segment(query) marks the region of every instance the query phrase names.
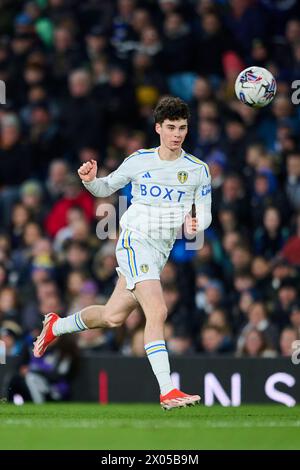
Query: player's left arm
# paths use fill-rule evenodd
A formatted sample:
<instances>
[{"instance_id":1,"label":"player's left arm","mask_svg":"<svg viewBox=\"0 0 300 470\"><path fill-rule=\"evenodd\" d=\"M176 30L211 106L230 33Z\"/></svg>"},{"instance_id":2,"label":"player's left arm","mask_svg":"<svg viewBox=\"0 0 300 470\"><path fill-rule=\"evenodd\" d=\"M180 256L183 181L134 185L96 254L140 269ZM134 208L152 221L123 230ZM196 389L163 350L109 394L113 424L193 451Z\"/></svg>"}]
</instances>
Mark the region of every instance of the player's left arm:
<instances>
[{"instance_id":1,"label":"player's left arm","mask_svg":"<svg viewBox=\"0 0 300 470\"><path fill-rule=\"evenodd\" d=\"M133 164L127 159L122 162L122 163L117 169L105 177L98 178L96 177L97 171L97 164L94 160L85 163L79 168L78 173L81 179L83 184L88 191L96 197L105 197L109 196L125 186L132 180L132 176L134 172Z\"/></svg>"},{"instance_id":2,"label":"player's left arm","mask_svg":"<svg viewBox=\"0 0 300 470\"><path fill-rule=\"evenodd\" d=\"M187 214L186 219L186 224L187 230L189 234L195 234L208 228L211 223L212 219L211 208L212 201L211 192L211 178L207 164L201 168L201 171L199 177L199 183L196 188L195 191L194 201L195 205L194 209L191 214Z\"/></svg>"}]
</instances>

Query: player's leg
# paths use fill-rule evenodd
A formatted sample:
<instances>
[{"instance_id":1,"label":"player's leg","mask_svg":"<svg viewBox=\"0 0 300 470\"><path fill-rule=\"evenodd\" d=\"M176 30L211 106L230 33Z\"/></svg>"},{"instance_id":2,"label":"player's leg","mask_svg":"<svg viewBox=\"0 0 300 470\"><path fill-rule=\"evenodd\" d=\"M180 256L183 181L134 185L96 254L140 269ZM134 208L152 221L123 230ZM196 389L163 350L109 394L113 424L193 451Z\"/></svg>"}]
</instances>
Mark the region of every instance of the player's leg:
<instances>
[{"instance_id":1,"label":"player's leg","mask_svg":"<svg viewBox=\"0 0 300 470\"><path fill-rule=\"evenodd\" d=\"M164 395L174 389L170 374L170 367L169 360L164 338L164 324L167 317L167 308L164 300L160 280L145 280L136 284L134 293L144 312L146 320L144 335L145 350L159 384L161 393Z\"/></svg>"},{"instance_id":2,"label":"player's leg","mask_svg":"<svg viewBox=\"0 0 300 470\"><path fill-rule=\"evenodd\" d=\"M164 326L167 316L167 307L164 298L160 280L151 279L136 283L135 288L133 291L144 312L146 319L144 338L146 343L159 339L163 340L164 336Z\"/></svg>"},{"instance_id":3,"label":"player's leg","mask_svg":"<svg viewBox=\"0 0 300 470\"><path fill-rule=\"evenodd\" d=\"M121 326L133 309L137 306L137 302L134 297L128 289L126 289L126 280L124 276L120 275L115 288L111 296L105 305L94 305L86 307L80 311L80 320L83 324L85 328L83 329L104 328L112 328ZM75 321L70 321L69 325L67 323L72 316L59 320L54 326L54 332L58 335L64 334L70 332L67 327L70 326L74 327L74 331L78 331Z\"/></svg>"},{"instance_id":4,"label":"player's leg","mask_svg":"<svg viewBox=\"0 0 300 470\"><path fill-rule=\"evenodd\" d=\"M112 328L120 326L124 322L131 312L137 306L137 302L132 294L126 287L126 281L124 276L120 275L113 293L108 301L106 305L93 305L85 308L81 311L69 316L65 318L60 318L56 313L51 313L46 316L43 329L34 346L34 354L37 358L43 355L49 344L58 336L68 333L79 332L84 330L102 327L105 328Z\"/></svg>"},{"instance_id":5,"label":"player's leg","mask_svg":"<svg viewBox=\"0 0 300 470\"><path fill-rule=\"evenodd\" d=\"M145 333L144 332L145 350L150 364L159 384L161 396L160 399L162 407L166 409L191 405L199 402L200 398L198 395L188 395L174 388L171 378L169 359L164 338L164 324L167 317L167 310L160 281L155 279L151 279L136 283L134 291L133 291L143 310L146 318Z\"/></svg>"}]
</instances>

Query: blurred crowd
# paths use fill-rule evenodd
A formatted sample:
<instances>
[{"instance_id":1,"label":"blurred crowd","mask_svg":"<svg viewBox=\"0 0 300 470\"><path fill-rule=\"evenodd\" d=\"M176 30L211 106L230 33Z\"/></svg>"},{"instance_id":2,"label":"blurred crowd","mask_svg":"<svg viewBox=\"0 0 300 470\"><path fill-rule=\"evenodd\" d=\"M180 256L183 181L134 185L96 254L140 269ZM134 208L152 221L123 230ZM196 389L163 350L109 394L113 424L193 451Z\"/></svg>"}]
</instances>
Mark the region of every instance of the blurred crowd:
<instances>
[{"instance_id":1,"label":"blurred crowd","mask_svg":"<svg viewBox=\"0 0 300 470\"><path fill-rule=\"evenodd\" d=\"M16 391L24 386L22 380L31 370L48 370L56 385L71 372L71 362L80 350L144 356L143 337L144 316L138 308L131 314L123 327L116 330L90 330L73 336L72 342L58 342L54 360L37 364L30 355L33 339L41 329L42 315L52 311L67 316L91 304L107 302L117 280L115 250L118 226L106 241L96 237L96 228L103 215L95 215L108 203L118 206L118 196L123 195L130 202L130 186L105 200L93 198L84 188L76 174L80 164L92 158L98 161L100 176L105 176L118 167L124 158L138 149L158 146L158 139L154 132L152 112L160 96L170 94L181 97L189 103L192 113L190 130L185 149L209 164L212 176L213 198L213 224L206 232L204 246L200 251L186 250L184 239L177 241L161 278L169 314L166 329L167 344L171 354L235 355L239 357L291 356L292 342L300 338L300 145L300 108L291 99L293 80L300 79L300 9L297 1L243 0L84 0L2 0L0 4L0 79L6 83L6 104L0 106L0 339L5 342L8 355L21 357L20 374L14 381ZM259 110L242 105L234 96L234 80L243 68L253 64L265 67L277 77L278 93L271 106ZM47 369L49 363L57 365L54 372Z\"/></svg>"}]
</instances>

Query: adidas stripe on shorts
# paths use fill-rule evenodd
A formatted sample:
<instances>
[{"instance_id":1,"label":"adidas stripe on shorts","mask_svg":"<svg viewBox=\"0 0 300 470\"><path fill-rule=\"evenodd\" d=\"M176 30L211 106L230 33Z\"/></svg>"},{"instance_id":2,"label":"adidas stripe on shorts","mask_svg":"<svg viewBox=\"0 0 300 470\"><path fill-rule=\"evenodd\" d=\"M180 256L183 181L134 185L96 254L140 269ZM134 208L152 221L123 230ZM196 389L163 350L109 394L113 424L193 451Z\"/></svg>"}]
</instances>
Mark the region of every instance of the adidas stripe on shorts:
<instances>
[{"instance_id":1,"label":"adidas stripe on shorts","mask_svg":"<svg viewBox=\"0 0 300 470\"><path fill-rule=\"evenodd\" d=\"M136 283L145 280L156 279L160 280L160 274L166 263L169 255L163 253L158 250L145 238L132 231L126 229L121 232L116 248L116 256L118 263L118 267L116 268L118 275L123 274L126 279L126 287L130 290L134 289Z\"/></svg>"}]
</instances>

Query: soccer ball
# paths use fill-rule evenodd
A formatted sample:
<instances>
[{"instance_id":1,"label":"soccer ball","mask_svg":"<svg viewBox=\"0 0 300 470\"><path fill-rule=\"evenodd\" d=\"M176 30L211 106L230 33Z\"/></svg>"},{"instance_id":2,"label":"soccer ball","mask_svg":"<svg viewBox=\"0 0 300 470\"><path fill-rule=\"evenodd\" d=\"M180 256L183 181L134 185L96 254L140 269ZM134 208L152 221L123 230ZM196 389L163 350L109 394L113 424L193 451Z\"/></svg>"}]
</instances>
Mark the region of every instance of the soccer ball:
<instances>
[{"instance_id":1,"label":"soccer ball","mask_svg":"<svg viewBox=\"0 0 300 470\"><path fill-rule=\"evenodd\" d=\"M269 104L273 99L276 93L276 81L272 74L267 70L261 67L251 66L242 71L238 76L235 83L235 92L238 99L242 102L252 107L261 108Z\"/></svg>"}]
</instances>

